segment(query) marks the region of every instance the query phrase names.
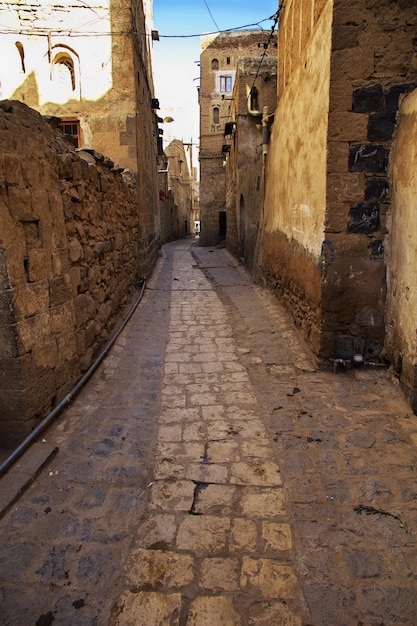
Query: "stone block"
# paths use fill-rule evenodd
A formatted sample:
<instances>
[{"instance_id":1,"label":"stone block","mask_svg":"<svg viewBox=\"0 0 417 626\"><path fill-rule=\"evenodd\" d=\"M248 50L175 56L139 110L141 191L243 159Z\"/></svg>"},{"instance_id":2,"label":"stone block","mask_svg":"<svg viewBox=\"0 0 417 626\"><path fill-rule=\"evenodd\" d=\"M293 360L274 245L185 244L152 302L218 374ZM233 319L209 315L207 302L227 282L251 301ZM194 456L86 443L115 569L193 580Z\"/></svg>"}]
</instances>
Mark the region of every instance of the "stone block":
<instances>
[{"instance_id":1,"label":"stone block","mask_svg":"<svg viewBox=\"0 0 417 626\"><path fill-rule=\"evenodd\" d=\"M250 590L258 592L260 598L273 598L290 599L294 597L296 590L297 581L295 573L291 567L269 559L257 559L249 557L244 557L243 559L240 583L241 589L246 591Z\"/></svg>"},{"instance_id":2,"label":"stone block","mask_svg":"<svg viewBox=\"0 0 417 626\"><path fill-rule=\"evenodd\" d=\"M353 48L359 45L359 26L356 24L340 24L336 23L334 27L333 34L333 50L342 50L348 48Z\"/></svg>"},{"instance_id":3,"label":"stone block","mask_svg":"<svg viewBox=\"0 0 417 626\"><path fill-rule=\"evenodd\" d=\"M376 202L361 202L356 205L351 207L349 215L348 225L348 229L350 232L363 233L370 233L378 231L380 228L380 221L379 204Z\"/></svg>"},{"instance_id":4,"label":"stone block","mask_svg":"<svg viewBox=\"0 0 417 626\"><path fill-rule=\"evenodd\" d=\"M353 91L352 104L352 110L356 113L369 113L381 111L384 109L385 104L383 88L381 84L376 84L369 87L364 87Z\"/></svg>"},{"instance_id":5,"label":"stone block","mask_svg":"<svg viewBox=\"0 0 417 626\"><path fill-rule=\"evenodd\" d=\"M187 622L187 626L213 626L213 616L215 615L218 624L224 626L241 626L242 622L240 617L234 607L233 600L231 597L221 596L201 596L192 601L189 612Z\"/></svg>"},{"instance_id":6,"label":"stone block","mask_svg":"<svg viewBox=\"0 0 417 626\"><path fill-rule=\"evenodd\" d=\"M363 197L364 175L358 172L334 173L332 172L328 174L327 181L327 202L332 203L341 204L345 202L351 202L360 201Z\"/></svg>"},{"instance_id":7,"label":"stone block","mask_svg":"<svg viewBox=\"0 0 417 626\"><path fill-rule=\"evenodd\" d=\"M57 305L63 304L71 299L71 286L68 274L55 278L50 277L49 282L49 287L50 307L59 306Z\"/></svg>"},{"instance_id":8,"label":"stone block","mask_svg":"<svg viewBox=\"0 0 417 626\"><path fill-rule=\"evenodd\" d=\"M381 113L374 113L369 116L368 124L367 139L372 142L392 139L395 128L395 116L389 113L383 112Z\"/></svg>"},{"instance_id":9,"label":"stone block","mask_svg":"<svg viewBox=\"0 0 417 626\"><path fill-rule=\"evenodd\" d=\"M402 95L406 95L410 93L417 88L417 81L412 83L400 84L394 85L388 89L385 96L386 108L386 112L394 114L398 111L399 107L399 100Z\"/></svg>"},{"instance_id":10,"label":"stone block","mask_svg":"<svg viewBox=\"0 0 417 626\"><path fill-rule=\"evenodd\" d=\"M385 173L387 169L389 151L384 146L373 144L362 144L351 146L349 152L349 170L352 172L378 172Z\"/></svg>"},{"instance_id":11,"label":"stone block","mask_svg":"<svg viewBox=\"0 0 417 626\"><path fill-rule=\"evenodd\" d=\"M167 550L152 550L140 548L133 551L131 558L133 565L129 570L128 579L130 584L138 588L146 589L167 588L179 588L184 587L192 583L194 578L194 560L193 556L185 554L181 554Z\"/></svg>"},{"instance_id":12,"label":"stone block","mask_svg":"<svg viewBox=\"0 0 417 626\"><path fill-rule=\"evenodd\" d=\"M27 273L29 282L36 282L48 278L51 274L51 255L49 251L41 249L33 249L28 252L27 267Z\"/></svg>"},{"instance_id":13,"label":"stone block","mask_svg":"<svg viewBox=\"0 0 417 626\"><path fill-rule=\"evenodd\" d=\"M367 178L365 186L365 201L376 200L388 200L389 192L389 186L388 181L386 177L380 177L376 178Z\"/></svg>"},{"instance_id":14,"label":"stone block","mask_svg":"<svg viewBox=\"0 0 417 626\"><path fill-rule=\"evenodd\" d=\"M176 543L178 550L184 550L191 551L197 554L219 555L226 549L230 526L230 519L225 517L200 515L194 516L192 515L184 518L179 528Z\"/></svg>"},{"instance_id":15,"label":"stone block","mask_svg":"<svg viewBox=\"0 0 417 626\"><path fill-rule=\"evenodd\" d=\"M154 626L166 626L167 623L171 626L179 626L179 619L181 607L181 594L177 593L165 594L157 592L142 591L138 593L125 592L119 601L115 612L117 616L113 621L114 626L130 626L134 624L148 624Z\"/></svg>"},{"instance_id":16,"label":"stone block","mask_svg":"<svg viewBox=\"0 0 417 626\"><path fill-rule=\"evenodd\" d=\"M220 593L226 591L230 592L239 590L239 577L240 571L239 560L236 558L220 558L207 558L202 561L200 568L199 587L204 590L209 590L213 593Z\"/></svg>"},{"instance_id":17,"label":"stone block","mask_svg":"<svg viewBox=\"0 0 417 626\"><path fill-rule=\"evenodd\" d=\"M368 120L368 116L364 114L363 115L357 114L348 111L344 112L336 111L329 114L328 136L330 141L358 141L362 140L367 136Z\"/></svg>"}]
</instances>

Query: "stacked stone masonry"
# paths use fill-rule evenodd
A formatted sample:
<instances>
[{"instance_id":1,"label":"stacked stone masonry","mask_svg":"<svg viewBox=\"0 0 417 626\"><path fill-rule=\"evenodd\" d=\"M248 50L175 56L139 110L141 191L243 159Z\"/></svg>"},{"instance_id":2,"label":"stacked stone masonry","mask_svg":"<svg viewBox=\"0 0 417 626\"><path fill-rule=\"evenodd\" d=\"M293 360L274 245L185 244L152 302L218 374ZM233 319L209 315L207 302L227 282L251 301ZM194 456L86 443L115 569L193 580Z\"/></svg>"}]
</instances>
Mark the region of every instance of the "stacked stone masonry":
<instances>
[{"instance_id":1,"label":"stacked stone masonry","mask_svg":"<svg viewBox=\"0 0 417 626\"><path fill-rule=\"evenodd\" d=\"M0 105L0 200L2 207L2 229L0 235L0 273L2 280L0 295L0 372L0 442L5 447L16 445L53 406L66 395L91 363L114 330L116 315L131 296L139 278L151 267L157 244L155 233L141 233L135 179L131 173L118 167L109 159L92 151L77 151L37 113L17 101L3 101ZM148 246L141 250L142 266L138 262L138 243L141 239Z\"/></svg>"}]
</instances>

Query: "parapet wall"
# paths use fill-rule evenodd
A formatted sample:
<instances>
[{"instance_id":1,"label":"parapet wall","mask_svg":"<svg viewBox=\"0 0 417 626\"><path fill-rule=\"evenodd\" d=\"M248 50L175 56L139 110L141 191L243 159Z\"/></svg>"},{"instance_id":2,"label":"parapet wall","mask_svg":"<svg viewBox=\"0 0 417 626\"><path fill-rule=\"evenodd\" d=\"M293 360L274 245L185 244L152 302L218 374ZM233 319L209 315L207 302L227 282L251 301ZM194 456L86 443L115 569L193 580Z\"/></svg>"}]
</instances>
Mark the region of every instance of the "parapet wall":
<instances>
[{"instance_id":1,"label":"parapet wall","mask_svg":"<svg viewBox=\"0 0 417 626\"><path fill-rule=\"evenodd\" d=\"M138 266L138 243L141 238L139 223L136 181L132 174L115 167L111 160L92 152L77 151L37 113L20 102L4 101L0 103L0 372L0 447L12 446L22 440L54 405L67 394L90 364L114 329L116 315L134 289L140 270Z\"/></svg>"}]
</instances>

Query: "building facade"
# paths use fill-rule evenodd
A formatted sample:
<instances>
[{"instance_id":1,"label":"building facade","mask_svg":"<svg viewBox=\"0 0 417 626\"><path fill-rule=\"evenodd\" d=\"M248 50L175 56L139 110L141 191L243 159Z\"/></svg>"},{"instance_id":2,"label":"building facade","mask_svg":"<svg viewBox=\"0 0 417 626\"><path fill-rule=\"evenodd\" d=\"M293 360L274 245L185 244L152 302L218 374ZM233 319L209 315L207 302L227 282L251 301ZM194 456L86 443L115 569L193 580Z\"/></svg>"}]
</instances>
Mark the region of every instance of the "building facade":
<instances>
[{"instance_id":1,"label":"building facade","mask_svg":"<svg viewBox=\"0 0 417 626\"><path fill-rule=\"evenodd\" d=\"M0 98L20 101L44 115L58 118L62 131L71 136L77 148L90 148L111 158L116 165L134 171L138 180L138 205L141 223L141 234L139 244L139 258L142 274L151 267L158 245L159 224L156 159L158 134L157 101L154 97L151 63L152 29L152 0L112 0L104 5L78 4L65 0L58 5L50 0L35 4L23 4L15 0L10 0L0 5L0 19L3 30L0 40L0 55L9 61L0 67Z\"/></svg>"},{"instance_id":2,"label":"building facade","mask_svg":"<svg viewBox=\"0 0 417 626\"><path fill-rule=\"evenodd\" d=\"M266 158L268 152L269 136L277 99L277 66L276 49L271 39L271 57L244 57L238 62L231 109L231 119L225 125L225 142L223 148L226 165L226 209L228 229L226 235L226 245L235 255L241 258L249 269L253 269L263 208Z\"/></svg>"},{"instance_id":3,"label":"building facade","mask_svg":"<svg viewBox=\"0 0 417 626\"><path fill-rule=\"evenodd\" d=\"M167 145L164 151L168 162L168 183L170 192L173 196L176 208L176 220L175 237L180 238L190 235L194 230L194 215L195 217L193 186L193 180L188 163L186 149L190 150L191 146L185 146L181 140L175 139Z\"/></svg>"},{"instance_id":4,"label":"building facade","mask_svg":"<svg viewBox=\"0 0 417 626\"><path fill-rule=\"evenodd\" d=\"M231 121L232 96L236 75L236 70L239 59L249 56L259 56L264 36L262 31L239 31L231 33L220 33L202 38L201 43L200 68L200 90L199 94L200 112L200 208L201 230L200 241L202 245L215 245L226 240L227 230L225 154L222 148L225 144L225 124Z\"/></svg>"}]
</instances>

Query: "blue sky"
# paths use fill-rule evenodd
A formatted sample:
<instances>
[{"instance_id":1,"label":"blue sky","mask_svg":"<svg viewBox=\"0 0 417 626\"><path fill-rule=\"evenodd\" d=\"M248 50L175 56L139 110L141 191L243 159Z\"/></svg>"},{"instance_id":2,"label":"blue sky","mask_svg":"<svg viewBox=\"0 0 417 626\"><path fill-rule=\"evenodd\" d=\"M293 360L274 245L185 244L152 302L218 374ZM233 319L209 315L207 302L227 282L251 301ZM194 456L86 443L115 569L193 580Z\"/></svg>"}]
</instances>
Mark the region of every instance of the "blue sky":
<instances>
[{"instance_id":1,"label":"blue sky","mask_svg":"<svg viewBox=\"0 0 417 626\"><path fill-rule=\"evenodd\" d=\"M269 19L278 10L278 0L188 0L153 0L154 28L159 32L160 40L153 43L155 95L159 100L161 108L158 114L162 117L171 116L175 121L171 124L163 124L165 142L174 138L198 142L198 112L197 91L199 72L198 62L200 53L200 34L238 28L250 24L257 24L269 34L274 21Z\"/></svg>"}]
</instances>

